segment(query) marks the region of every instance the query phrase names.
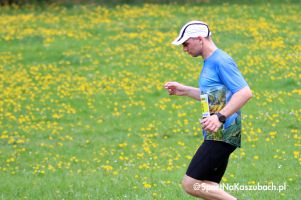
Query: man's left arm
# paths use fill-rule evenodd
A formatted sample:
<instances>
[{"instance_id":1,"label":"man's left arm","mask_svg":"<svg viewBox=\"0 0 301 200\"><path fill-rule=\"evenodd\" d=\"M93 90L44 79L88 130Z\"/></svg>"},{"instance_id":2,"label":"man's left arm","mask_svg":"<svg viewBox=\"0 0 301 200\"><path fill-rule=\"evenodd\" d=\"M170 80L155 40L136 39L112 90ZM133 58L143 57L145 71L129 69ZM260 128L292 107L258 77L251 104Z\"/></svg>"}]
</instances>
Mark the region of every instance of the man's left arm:
<instances>
[{"instance_id":1,"label":"man's left arm","mask_svg":"<svg viewBox=\"0 0 301 200\"><path fill-rule=\"evenodd\" d=\"M226 105L219 113L228 117L230 116L242 108L247 102L251 97L252 99L252 93L249 87L247 86L234 93L232 96L230 100ZM217 115L212 115L209 117L205 118L201 120L200 121L204 130L206 131L215 132L222 126L222 124L218 119Z\"/></svg>"},{"instance_id":2,"label":"man's left arm","mask_svg":"<svg viewBox=\"0 0 301 200\"><path fill-rule=\"evenodd\" d=\"M222 114L226 116L227 117L231 116L233 114L242 108L247 102L251 97L252 99L252 93L249 87L247 86L246 86L234 94L233 95L228 103L220 112Z\"/></svg>"}]
</instances>

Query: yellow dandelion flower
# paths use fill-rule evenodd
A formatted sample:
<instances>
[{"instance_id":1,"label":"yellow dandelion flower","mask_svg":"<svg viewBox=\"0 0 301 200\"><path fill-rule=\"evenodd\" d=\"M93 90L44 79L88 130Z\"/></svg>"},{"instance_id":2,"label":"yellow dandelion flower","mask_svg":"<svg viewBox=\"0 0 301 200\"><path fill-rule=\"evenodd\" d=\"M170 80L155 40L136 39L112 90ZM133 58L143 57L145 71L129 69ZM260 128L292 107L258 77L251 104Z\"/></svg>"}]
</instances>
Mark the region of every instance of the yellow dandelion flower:
<instances>
[{"instance_id":1,"label":"yellow dandelion flower","mask_svg":"<svg viewBox=\"0 0 301 200\"><path fill-rule=\"evenodd\" d=\"M113 167L109 165L104 165L103 164L102 169L106 171L110 171L113 170Z\"/></svg>"},{"instance_id":2,"label":"yellow dandelion flower","mask_svg":"<svg viewBox=\"0 0 301 200\"><path fill-rule=\"evenodd\" d=\"M143 185L144 188L151 188L153 186L151 184L144 182Z\"/></svg>"}]
</instances>

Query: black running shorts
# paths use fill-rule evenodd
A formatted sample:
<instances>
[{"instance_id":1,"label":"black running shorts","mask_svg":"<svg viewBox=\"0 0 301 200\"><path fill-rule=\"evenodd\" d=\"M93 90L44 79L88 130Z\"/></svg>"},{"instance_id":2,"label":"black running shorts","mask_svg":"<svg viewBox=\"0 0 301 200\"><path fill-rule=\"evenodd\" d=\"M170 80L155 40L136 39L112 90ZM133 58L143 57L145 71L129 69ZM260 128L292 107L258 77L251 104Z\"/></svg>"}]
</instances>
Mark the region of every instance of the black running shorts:
<instances>
[{"instance_id":1,"label":"black running shorts","mask_svg":"<svg viewBox=\"0 0 301 200\"><path fill-rule=\"evenodd\" d=\"M203 144L200 146L192 159L186 173L187 177L188 176L198 180L205 180L220 183L221 180L225 172L230 154L236 149L236 147L227 143L218 141L208 140L204 140Z\"/></svg>"}]
</instances>

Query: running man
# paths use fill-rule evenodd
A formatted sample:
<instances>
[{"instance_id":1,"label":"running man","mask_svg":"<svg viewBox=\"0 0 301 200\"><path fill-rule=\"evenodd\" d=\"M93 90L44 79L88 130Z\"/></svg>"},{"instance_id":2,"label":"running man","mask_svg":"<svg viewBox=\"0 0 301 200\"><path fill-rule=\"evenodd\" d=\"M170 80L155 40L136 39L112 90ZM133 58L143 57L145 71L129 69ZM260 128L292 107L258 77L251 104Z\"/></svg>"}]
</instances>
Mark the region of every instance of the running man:
<instances>
[{"instance_id":1,"label":"running man","mask_svg":"<svg viewBox=\"0 0 301 200\"><path fill-rule=\"evenodd\" d=\"M201 101L203 117L200 121L203 131L204 141L196 152L189 165L186 174L183 178L182 183L183 188L188 194L210 200L234 200L236 198L219 188L219 184L226 170L230 154L237 148L241 146L241 114L240 110L252 96L252 92L233 59L214 44L209 27L206 23L199 21L191 21L184 25L181 30L178 37L171 43L175 45L182 45L184 51L195 57L202 56L204 63L199 78L199 88L187 86L177 82L166 82L165 87L170 95L186 96Z\"/></svg>"}]
</instances>

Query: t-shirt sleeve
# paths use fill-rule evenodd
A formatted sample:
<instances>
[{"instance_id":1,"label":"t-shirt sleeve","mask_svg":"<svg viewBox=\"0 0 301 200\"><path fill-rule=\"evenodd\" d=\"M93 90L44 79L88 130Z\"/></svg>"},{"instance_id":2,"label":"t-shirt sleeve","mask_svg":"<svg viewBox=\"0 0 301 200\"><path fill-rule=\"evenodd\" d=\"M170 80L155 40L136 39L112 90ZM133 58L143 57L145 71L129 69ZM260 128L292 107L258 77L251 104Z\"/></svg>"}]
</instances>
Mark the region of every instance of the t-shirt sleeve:
<instances>
[{"instance_id":1,"label":"t-shirt sleeve","mask_svg":"<svg viewBox=\"0 0 301 200\"><path fill-rule=\"evenodd\" d=\"M235 62L231 59L226 62L220 63L217 67L218 74L222 82L233 94L245 87L248 86L248 85L238 68Z\"/></svg>"}]
</instances>

